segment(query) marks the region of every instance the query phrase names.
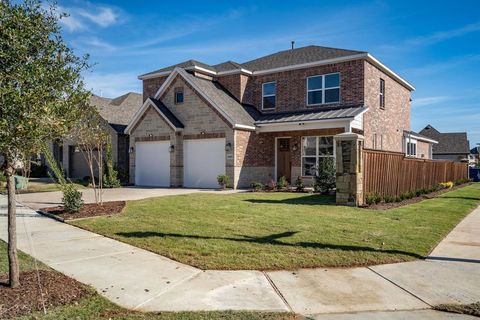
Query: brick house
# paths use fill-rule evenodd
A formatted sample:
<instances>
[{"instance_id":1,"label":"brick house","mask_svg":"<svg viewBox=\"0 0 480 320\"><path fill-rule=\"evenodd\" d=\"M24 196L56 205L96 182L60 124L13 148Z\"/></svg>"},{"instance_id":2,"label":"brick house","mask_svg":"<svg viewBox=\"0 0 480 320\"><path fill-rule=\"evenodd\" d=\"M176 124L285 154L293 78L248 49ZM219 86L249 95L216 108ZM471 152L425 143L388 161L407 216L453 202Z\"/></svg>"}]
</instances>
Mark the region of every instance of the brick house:
<instances>
[{"instance_id":1,"label":"brick house","mask_svg":"<svg viewBox=\"0 0 480 320\"><path fill-rule=\"evenodd\" d=\"M241 64L232 61L211 65L191 60L139 76L143 83L143 104L126 128L125 133L130 135L130 181L138 185L200 187L217 187L216 178L221 172L230 175L232 187L246 187L253 181L267 182L284 176L291 182L300 176L306 183L310 182L323 161L335 157L333 135L350 132L364 135L366 148L401 152L413 157L431 158L431 145L436 141L410 131L410 97L414 87L367 52L312 46L278 52Z\"/></svg>"},{"instance_id":2,"label":"brick house","mask_svg":"<svg viewBox=\"0 0 480 320\"><path fill-rule=\"evenodd\" d=\"M459 162L463 161L466 162L469 160L470 150L470 144L466 132L450 132L448 133L440 132L431 125L430 124L420 131L422 135L436 140L438 143L432 147L432 158L439 160L447 160Z\"/></svg>"}]
</instances>

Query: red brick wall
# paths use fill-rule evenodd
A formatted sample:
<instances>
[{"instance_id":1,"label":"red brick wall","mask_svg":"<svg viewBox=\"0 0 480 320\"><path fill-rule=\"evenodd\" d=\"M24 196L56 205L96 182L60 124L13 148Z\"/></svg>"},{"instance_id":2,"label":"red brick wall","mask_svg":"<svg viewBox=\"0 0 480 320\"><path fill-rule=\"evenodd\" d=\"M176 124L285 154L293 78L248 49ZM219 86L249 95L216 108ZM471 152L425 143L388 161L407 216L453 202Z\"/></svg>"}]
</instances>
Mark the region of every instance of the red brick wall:
<instances>
[{"instance_id":1,"label":"red brick wall","mask_svg":"<svg viewBox=\"0 0 480 320\"><path fill-rule=\"evenodd\" d=\"M374 148L373 142L375 133L377 136L377 149L382 149L388 151L403 152L403 130L410 130L410 98L411 92L406 88L386 74L368 62L364 60L365 80L365 104L369 109L364 115L364 125L365 147L372 149ZM385 80L385 109L380 108L379 96L380 80L381 78Z\"/></svg>"},{"instance_id":2,"label":"red brick wall","mask_svg":"<svg viewBox=\"0 0 480 320\"><path fill-rule=\"evenodd\" d=\"M168 76L163 76L161 77L160 77L148 79L143 80L143 101L150 97L153 97L158 90L165 81L166 80Z\"/></svg>"},{"instance_id":3,"label":"red brick wall","mask_svg":"<svg viewBox=\"0 0 480 320\"><path fill-rule=\"evenodd\" d=\"M275 137L291 137L291 148L296 145L298 150L294 151L291 151L292 156L291 161L293 167L300 167L301 163L301 138L304 136L332 136L344 132L344 128L334 128L332 129L322 129L284 132L259 133L237 130L236 133L236 145L235 149L236 153L235 160L235 166L258 167L270 167L275 165Z\"/></svg>"},{"instance_id":4,"label":"red brick wall","mask_svg":"<svg viewBox=\"0 0 480 320\"><path fill-rule=\"evenodd\" d=\"M262 102L262 83L276 81L277 88L276 105L276 109L270 112L276 112L293 111L306 109L306 95L307 89L306 85L307 77L317 75L339 72L341 77L340 104L355 104L362 103L364 90L363 82L363 71L364 65L362 60L358 60L308 68L288 71L271 74L255 76L244 80L242 84L245 85L245 91L242 102L254 105L260 110ZM312 109L316 107L308 107L308 109ZM220 83L223 80L219 79Z\"/></svg>"}]
</instances>

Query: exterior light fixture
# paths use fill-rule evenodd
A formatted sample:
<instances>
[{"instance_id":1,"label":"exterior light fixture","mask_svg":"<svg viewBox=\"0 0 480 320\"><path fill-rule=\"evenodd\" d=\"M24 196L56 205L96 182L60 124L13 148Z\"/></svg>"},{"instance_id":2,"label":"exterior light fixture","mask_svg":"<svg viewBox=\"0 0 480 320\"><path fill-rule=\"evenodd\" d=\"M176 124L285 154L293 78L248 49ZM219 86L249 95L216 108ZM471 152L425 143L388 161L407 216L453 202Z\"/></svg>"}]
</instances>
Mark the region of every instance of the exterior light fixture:
<instances>
[{"instance_id":1,"label":"exterior light fixture","mask_svg":"<svg viewBox=\"0 0 480 320\"><path fill-rule=\"evenodd\" d=\"M133 146L129 148L129 152L130 154L134 153L134 147Z\"/></svg>"},{"instance_id":2,"label":"exterior light fixture","mask_svg":"<svg viewBox=\"0 0 480 320\"><path fill-rule=\"evenodd\" d=\"M225 151L229 152L229 150L230 152L232 148L232 144L229 142L227 142L225 147Z\"/></svg>"},{"instance_id":3,"label":"exterior light fixture","mask_svg":"<svg viewBox=\"0 0 480 320\"><path fill-rule=\"evenodd\" d=\"M299 144L295 143L292 148L293 151L297 151L298 149L298 145Z\"/></svg>"},{"instance_id":4,"label":"exterior light fixture","mask_svg":"<svg viewBox=\"0 0 480 320\"><path fill-rule=\"evenodd\" d=\"M173 153L175 149L175 147L172 143L172 145L170 145L169 150L170 153Z\"/></svg>"},{"instance_id":5,"label":"exterior light fixture","mask_svg":"<svg viewBox=\"0 0 480 320\"><path fill-rule=\"evenodd\" d=\"M206 131L205 133L205 130L203 130L199 133L202 135L205 135Z\"/></svg>"}]
</instances>

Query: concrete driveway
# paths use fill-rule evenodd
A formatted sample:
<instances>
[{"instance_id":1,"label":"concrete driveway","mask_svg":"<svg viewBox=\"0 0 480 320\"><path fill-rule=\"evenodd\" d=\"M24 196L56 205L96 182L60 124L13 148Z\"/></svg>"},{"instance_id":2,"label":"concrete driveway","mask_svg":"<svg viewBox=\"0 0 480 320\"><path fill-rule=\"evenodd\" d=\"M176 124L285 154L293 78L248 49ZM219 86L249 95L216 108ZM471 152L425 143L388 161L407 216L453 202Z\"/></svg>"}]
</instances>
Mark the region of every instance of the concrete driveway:
<instances>
[{"instance_id":1,"label":"concrete driveway","mask_svg":"<svg viewBox=\"0 0 480 320\"><path fill-rule=\"evenodd\" d=\"M103 201L120 201L137 200L154 197L174 195L180 195L194 193L209 193L228 194L240 192L244 192L246 191L234 190L227 190L223 191L212 189L197 189L175 188L165 188L135 187L128 187L108 189L103 189ZM23 194L17 195L17 200L30 208L37 210L41 208L56 206L61 204L62 194L59 190L54 192L44 192ZM81 190L85 203L94 203L95 201L94 190L89 188Z\"/></svg>"}]
</instances>

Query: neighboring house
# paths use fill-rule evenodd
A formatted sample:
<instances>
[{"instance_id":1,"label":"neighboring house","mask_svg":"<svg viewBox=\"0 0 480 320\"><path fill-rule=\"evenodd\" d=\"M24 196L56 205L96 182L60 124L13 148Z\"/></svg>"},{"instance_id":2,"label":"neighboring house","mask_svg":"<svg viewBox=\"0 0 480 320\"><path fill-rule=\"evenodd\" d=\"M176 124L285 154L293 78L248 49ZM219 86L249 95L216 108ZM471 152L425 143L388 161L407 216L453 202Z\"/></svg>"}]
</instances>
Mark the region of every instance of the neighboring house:
<instances>
[{"instance_id":1,"label":"neighboring house","mask_svg":"<svg viewBox=\"0 0 480 320\"><path fill-rule=\"evenodd\" d=\"M121 175L128 175L129 163L129 157L128 153L129 147L129 137L124 132L129 121L138 110L142 104L142 95L137 93L130 92L124 95L111 99L92 95L90 99L90 104L96 107L100 115L105 122L105 127L110 133L111 138L114 164ZM82 178L90 175L89 169L86 161L76 141L71 141L67 139L60 143L53 143L52 146L53 155L70 178Z\"/></svg>"},{"instance_id":2,"label":"neighboring house","mask_svg":"<svg viewBox=\"0 0 480 320\"><path fill-rule=\"evenodd\" d=\"M471 166L475 166L479 163L480 159L479 153L480 155L479 148L480 150L480 145L477 145L477 146L473 148L470 150L469 159L469 165Z\"/></svg>"},{"instance_id":3,"label":"neighboring house","mask_svg":"<svg viewBox=\"0 0 480 320\"><path fill-rule=\"evenodd\" d=\"M469 143L466 132L446 133L442 133L437 130L431 125L428 125L419 133L425 136L438 141L438 144L433 145L433 159L437 159L457 161L468 161L470 150Z\"/></svg>"},{"instance_id":4,"label":"neighboring house","mask_svg":"<svg viewBox=\"0 0 480 320\"><path fill-rule=\"evenodd\" d=\"M333 135L345 132L352 132L365 135L365 148L402 152L411 156L429 158L429 151L434 140L412 132L410 126L410 97L414 87L367 52L312 46L301 48L283 51L240 64L232 61L211 65L191 60L138 76L143 82L143 105L130 122L125 132L130 135L130 182L140 185L157 186L217 187L217 174L224 173L230 175L232 187L247 187L253 181L268 182L284 175L292 183L299 175L309 184L324 159L335 157Z\"/></svg>"}]
</instances>

